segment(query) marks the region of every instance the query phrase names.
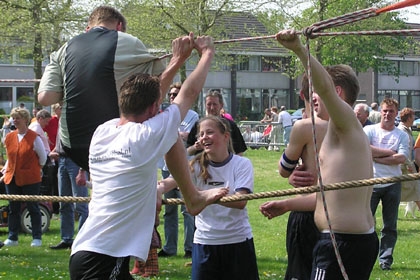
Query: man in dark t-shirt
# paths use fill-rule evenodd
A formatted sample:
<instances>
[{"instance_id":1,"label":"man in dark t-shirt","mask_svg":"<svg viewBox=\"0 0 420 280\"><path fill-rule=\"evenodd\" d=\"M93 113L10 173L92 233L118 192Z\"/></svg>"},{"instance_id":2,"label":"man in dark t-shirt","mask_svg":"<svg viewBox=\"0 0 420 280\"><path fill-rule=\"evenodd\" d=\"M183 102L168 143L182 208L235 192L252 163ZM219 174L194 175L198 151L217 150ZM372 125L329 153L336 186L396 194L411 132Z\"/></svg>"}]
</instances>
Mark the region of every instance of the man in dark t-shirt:
<instances>
[{"instance_id":1,"label":"man in dark t-shirt","mask_svg":"<svg viewBox=\"0 0 420 280\"><path fill-rule=\"evenodd\" d=\"M206 111L206 115L212 115L219 116L223 118L220 114L220 112L223 107L223 98L221 94L218 90L210 90L207 94L205 99ZM240 131L240 130L234 121L224 118L230 125L231 132L231 136L233 147L235 154L242 155L247 149L247 147ZM203 146L197 141L197 122L190 132L187 141L187 149L188 155L193 155L197 154L203 150Z\"/></svg>"}]
</instances>

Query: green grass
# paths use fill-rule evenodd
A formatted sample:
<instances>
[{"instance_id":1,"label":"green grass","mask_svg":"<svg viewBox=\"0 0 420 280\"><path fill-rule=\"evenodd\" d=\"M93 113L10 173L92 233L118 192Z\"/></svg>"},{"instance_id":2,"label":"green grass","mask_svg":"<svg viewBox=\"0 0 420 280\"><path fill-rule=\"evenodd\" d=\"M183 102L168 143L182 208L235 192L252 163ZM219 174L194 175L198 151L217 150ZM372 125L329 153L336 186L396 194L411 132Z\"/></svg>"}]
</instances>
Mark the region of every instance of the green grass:
<instances>
[{"instance_id":1,"label":"green grass","mask_svg":"<svg viewBox=\"0 0 420 280\"><path fill-rule=\"evenodd\" d=\"M3 247L0 251L0 279L69 279L68 268L69 250L50 250L48 246L57 244L60 240L59 219L52 219L50 230L43 235L43 246L39 248L30 248L31 237L21 233L18 247ZM260 275L260 279L283 279L287 263L285 244L286 227L288 214L269 221L261 215L258 209L260 204L269 199L258 199L248 201L248 210L253 231ZM399 235L394 254L393 270L385 272L380 270L376 263L371 278L379 280L388 279L420 279L420 257L419 235L420 219L404 218L404 207L400 206L400 218L398 222ZM287 181L279 176L277 170L277 164L280 156L280 152L271 152L261 149L261 150L248 150L245 155L251 159L254 165L255 179L255 192L259 192L289 188ZM190 279L191 268L184 266L186 260L182 258L183 252L183 226L179 227L180 232L178 256L169 258L159 258L160 276L151 279L180 280ZM377 225L379 229L382 227L381 208L379 208L377 215ZM0 228L0 240L5 240L7 236L7 228ZM159 228L163 237L163 219Z\"/></svg>"}]
</instances>

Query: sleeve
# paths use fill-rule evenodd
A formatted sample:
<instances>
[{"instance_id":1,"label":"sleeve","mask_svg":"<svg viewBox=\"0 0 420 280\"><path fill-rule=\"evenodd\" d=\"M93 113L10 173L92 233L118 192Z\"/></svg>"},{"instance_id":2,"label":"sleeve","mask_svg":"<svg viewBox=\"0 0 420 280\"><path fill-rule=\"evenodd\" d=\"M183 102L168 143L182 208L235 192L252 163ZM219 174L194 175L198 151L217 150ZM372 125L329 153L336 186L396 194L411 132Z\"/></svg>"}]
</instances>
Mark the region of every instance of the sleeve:
<instances>
[{"instance_id":1,"label":"sleeve","mask_svg":"<svg viewBox=\"0 0 420 280\"><path fill-rule=\"evenodd\" d=\"M239 128L238 127L234 122L231 122L231 134L232 142L235 154L237 154L245 152L247 149L247 147L241 133Z\"/></svg>"},{"instance_id":2,"label":"sleeve","mask_svg":"<svg viewBox=\"0 0 420 280\"><path fill-rule=\"evenodd\" d=\"M57 52L53 52L50 56L50 63L46 67L41 79L40 86L39 84L38 92L47 91L51 91L59 93L63 92L64 82L64 76L63 72L64 66L60 64L62 64L62 58L64 54L67 44L63 45Z\"/></svg>"},{"instance_id":3,"label":"sleeve","mask_svg":"<svg viewBox=\"0 0 420 280\"><path fill-rule=\"evenodd\" d=\"M35 138L34 145L34 150L37 154L39 159L39 165L43 166L46 162L47 158L47 154L45 150L44 145L39 135Z\"/></svg>"},{"instance_id":4,"label":"sleeve","mask_svg":"<svg viewBox=\"0 0 420 280\"><path fill-rule=\"evenodd\" d=\"M407 133L406 133L402 131L401 136L401 140L399 144L398 151L399 154L403 154L406 158L407 159L411 158L409 156L410 151L409 144L409 139Z\"/></svg>"},{"instance_id":5,"label":"sleeve","mask_svg":"<svg viewBox=\"0 0 420 280\"><path fill-rule=\"evenodd\" d=\"M246 158L242 157L241 156L241 160L240 164L236 165L235 174L235 183L234 188L235 192L242 190L246 190L249 193L253 193L254 189L254 172L252 164L250 160Z\"/></svg>"},{"instance_id":6,"label":"sleeve","mask_svg":"<svg viewBox=\"0 0 420 280\"><path fill-rule=\"evenodd\" d=\"M371 144L372 140L371 142L371 135L372 137L371 133L372 129L371 128L375 126L373 125L369 125L364 127L363 128L363 129L368 139L370 144Z\"/></svg>"},{"instance_id":7,"label":"sleeve","mask_svg":"<svg viewBox=\"0 0 420 280\"><path fill-rule=\"evenodd\" d=\"M187 147L193 146L197 140L196 136L197 134L197 126L198 122L196 122L191 129L187 139Z\"/></svg>"}]
</instances>

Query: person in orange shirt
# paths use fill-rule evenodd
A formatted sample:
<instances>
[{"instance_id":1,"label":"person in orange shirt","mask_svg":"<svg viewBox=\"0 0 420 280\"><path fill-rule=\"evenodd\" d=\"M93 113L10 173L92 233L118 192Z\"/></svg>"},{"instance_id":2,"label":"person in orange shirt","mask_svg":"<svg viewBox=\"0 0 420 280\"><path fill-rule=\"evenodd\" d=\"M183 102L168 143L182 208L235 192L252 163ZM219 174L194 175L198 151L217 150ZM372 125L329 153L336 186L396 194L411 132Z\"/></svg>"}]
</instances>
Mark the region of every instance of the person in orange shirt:
<instances>
[{"instance_id":1,"label":"person in orange shirt","mask_svg":"<svg viewBox=\"0 0 420 280\"><path fill-rule=\"evenodd\" d=\"M41 182L41 170L47 159L47 155L44 146L40 137L37 133L29 129L30 115L29 110L17 107L10 112L17 130L9 133L6 137L5 142L6 153L8 159L2 171L7 194L12 195L38 195L40 190ZM18 234L20 229L21 213L21 201L9 201L9 214L8 221L9 233L8 238L4 243L5 246L18 246ZM32 247L40 247L42 244L41 238L42 234L41 225L41 215L38 202L32 201L28 201L26 204L30 214L33 240L31 244Z\"/></svg>"}]
</instances>

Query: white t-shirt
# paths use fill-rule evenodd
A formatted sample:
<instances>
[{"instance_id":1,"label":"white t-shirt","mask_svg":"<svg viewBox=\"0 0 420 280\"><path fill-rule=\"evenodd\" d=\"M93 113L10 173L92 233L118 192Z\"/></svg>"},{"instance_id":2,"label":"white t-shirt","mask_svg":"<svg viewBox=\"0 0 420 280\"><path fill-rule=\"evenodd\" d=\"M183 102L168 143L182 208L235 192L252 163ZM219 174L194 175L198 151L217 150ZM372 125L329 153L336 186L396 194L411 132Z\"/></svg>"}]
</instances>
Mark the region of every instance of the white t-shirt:
<instances>
[{"instance_id":1,"label":"white t-shirt","mask_svg":"<svg viewBox=\"0 0 420 280\"><path fill-rule=\"evenodd\" d=\"M246 208L240 209L230 208L215 204L213 204L206 207L195 219L196 230L194 234L194 243L209 245L217 245L238 243L246 240L252 238L252 232ZM208 171L212 178L206 183L200 178L197 177L199 173L199 167L197 162L194 167L195 173L193 177L196 185L200 190L204 190L229 186L229 194L233 194L239 189L246 189L249 193L253 193L253 166L249 159L236 155L232 154L225 162L217 164L211 163L208 167Z\"/></svg>"},{"instance_id":2,"label":"white t-shirt","mask_svg":"<svg viewBox=\"0 0 420 280\"><path fill-rule=\"evenodd\" d=\"M283 123L282 124L283 127L287 127L292 126L292 120L291 116L288 112L283 110L279 114L279 123Z\"/></svg>"},{"instance_id":3,"label":"white t-shirt","mask_svg":"<svg viewBox=\"0 0 420 280\"><path fill-rule=\"evenodd\" d=\"M407 134L401 130L396 127L391 131L385 130L380 127L380 123L376 124L370 125L364 127L363 129L369 140L370 144L376 147L386 149L390 149L397 152L399 154L403 154L406 158L409 158L409 139ZM398 176L402 175L401 169L399 164L393 165L387 165L375 162L373 162L373 169L375 178ZM373 187L385 187L391 185L392 183L388 184L382 184L376 185Z\"/></svg>"},{"instance_id":4,"label":"white t-shirt","mask_svg":"<svg viewBox=\"0 0 420 280\"><path fill-rule=\"evenodd\" d=\"M28 128L37 133L41 139L44 146L44 148L47 154L48 155L50 151L50 147L49 144L48 139L45 132L42 128L40 124L36 121L35 121L31 123Z\"/></svg>"},{"instance_id":5,"label":"white t-shirt","mask_svg":"<svg viewBox=\"0 0 420 280\"><path fill-rule=\"evenodd\" d=\"M130 122L121 126L117 126L119 119L113 119L99 126L92 137L89 154L90 173L93 185L88 217L73 243L72 254L84 250L116 257L133 256L143 261L147 259L155 220L157 175L156 168L157 161L171 148L178 138L178 128L180 124L180 113L177 105L171 105L165 111L142 123Z\"/></svg>"}]
</instances>

